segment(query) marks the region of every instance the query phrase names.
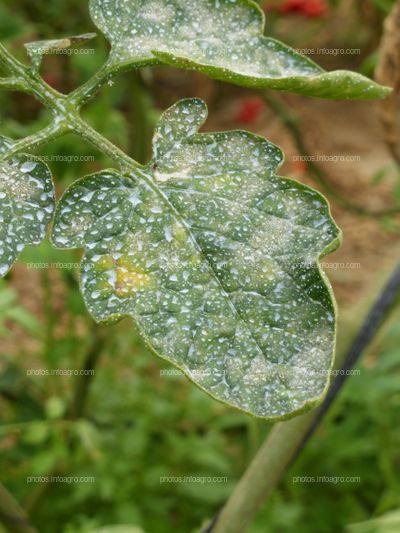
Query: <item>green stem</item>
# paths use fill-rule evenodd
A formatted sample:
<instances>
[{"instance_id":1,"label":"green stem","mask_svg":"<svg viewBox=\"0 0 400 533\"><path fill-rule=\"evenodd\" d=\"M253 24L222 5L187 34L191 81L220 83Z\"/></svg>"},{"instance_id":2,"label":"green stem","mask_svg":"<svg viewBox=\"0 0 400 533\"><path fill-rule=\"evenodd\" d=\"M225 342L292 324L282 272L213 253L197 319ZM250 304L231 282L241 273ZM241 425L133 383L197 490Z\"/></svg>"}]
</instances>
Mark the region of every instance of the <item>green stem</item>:
<instances>
[{"instance_id":1,"label":"green stem","mask_svg":"<svg viewBox=\"0 0 400 533\"><path fill-rule=\"evenodd\" d=\"M131 70L132 68L137 69L153 64L154 65L160 65L161 63L157 60L146 60L145 62L129 63L118 65L113 64L111 59L109 58L105 64L86 82L70 94L68 97L69 102L77 109L81 108L91 100L101 89L105 84L109 82L118 75L124 72Z\"/></svg>"},{"instance_id":2,"label":"green stem","mask_svg":"<svg viewBox=\"0 0 400 533\"><path fill-rule=\"evenodd\" d=\"M123 169L142 168L139 164L101 135L82 119L79 114L79 108L92 98L103 85L118 72L112 68L108 62L85 84L68 96L61 94L44 82L38 73L20 63L0 42L0 64L15 77L23 81L29 93L33 95L54 114L55 118L51 124L40 132L15 143L12 148L3 155L4 160L19 152L37 147L69 132L74 132L106 154Z\"/></svg>"},{"instance_id":3,"label":"green stem","mask_svg":"<svg viewBox=\"0 0 400 533\"><path fill-rule=\"evenodd\" d=\"M14 498L2 484L0 484L0 520L4 525L7 530L13 533L37 533L37 531L29 522L29 518L25 512Z\"/></svg>"},{"instance_id":4,"label":"green stem","mask_svg":"<svg viewBox=\"0 0 400 533\"><path fill-rule=\"evenodd\" d=\"M77 111L68 103L67 96L60 93L47 84L35 71L20 62L0 43L0 64L14 77L22 81L24 90L35 97L56 116L68 117L70 114L74 115Z\"/></svg>"},{"instance_id":5,"label":"green stem","mask_svg":"<svg viewBox=\"0 0 400 533\"><path fill-rule=\"evenodd\" d=\"M26 83L22 80L17 78L11 77L7 78L0 78L0 89L4 89L12 91L16 91L27 92L29 91L29 88Z\"/></svg>"},{"instance_id":6,"label":"green stem","mask_svg":"<svg viewBox=\"0 0 400 533\"><path fill-rule=\"evenodd\" d=\"M18 153L31 151L41 146L45 145L70 131L71 128L63 122L55 120L45 128L38 132L32 135L15 142L6 152L0 155L0 160L5 159L9 159Z\"/></svg>"},{"instance_id":7,"label":"green stem","mask_svg":"<svg viewBox=\"0 0 400 533\"><path fill-rule=\"evenodd\" d=\"M89 80L71 93L68 97L69 102L77 109L81 108L93 98L101 89L105 84L110 82L118 73L115 69L111 67L110 63L107 61Z\"/></svg>"},{"instance_id":8,"label":"green stem","mask_svg":"<svg viewBox=\"0 0 400 533\"><path fill-rule=\"evenodd\" d=\"M246 530L250 522L261 505L268 497L278 483L291 460L294 451L301 443L302 439L314 416L314 411L288 421L275 424L271 431L245 473L239 482L228 502L221 512L215 527L212 531L216 533L241 533Z\"/></svg>"},{"instance_id":9,"label":"green stem","mask_svg":"<svg viewBox=\"0 0 400 533\"><path fill-rule=\"evenodd\" d=\"M147 160L151 134L150 114L152 106L151 98L143 82L140 71L130 73L128 80L129 93L128 106L130 134L130 145L128 153L137 161L143 164Z\"/></svg>"},{"instance_id":10,"label":"green stem","mask_svg":"<svg viewBox=\"0 0 400 533\"><path fill-rule=\"evenodd\" d=\"M70 410L70 418L74 420L78 419L84 416L90 384L93 378L93 374L85 373L83 375L79 376L77 382ZM87 371L95 369L98 360L104 348L106 336L105 328L97 324L95 324L93 328L91 344L84 359L82 370Z\"/></svg>"},{"instance_id":11,"label":"green stem","mask_svg":"<svg viewBox=\"0 0 400 533\"><path fill-rule=\"evenodd\" d=\"M142 166L131 158L124 152L107 139L100 134L91 126L80 117L76 117L74 124L74 133L75 133L104 153L114 161L115 161L122 170L132 170L132 168L142 169Z\"/></svg>"}]
</instances>

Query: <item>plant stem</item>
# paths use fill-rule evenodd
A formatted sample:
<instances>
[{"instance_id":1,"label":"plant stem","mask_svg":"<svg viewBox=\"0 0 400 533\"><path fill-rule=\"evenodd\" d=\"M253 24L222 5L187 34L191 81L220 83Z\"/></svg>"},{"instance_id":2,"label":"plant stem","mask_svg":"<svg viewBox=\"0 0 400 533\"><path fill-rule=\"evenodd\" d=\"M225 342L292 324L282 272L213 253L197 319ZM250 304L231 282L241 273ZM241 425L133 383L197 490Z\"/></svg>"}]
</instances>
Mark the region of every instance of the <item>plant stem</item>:
<instances>
[{"instance_id":1,"label":"plant stem","mask_svg":"<svg viewBox=\"0 0 400 533\"><path fill-rule=\"evenodd\" d=\"M13 145L4 153L0 155L0 160L5 159L9 159L18 153L35 149L56 139L68 132L69 130L68 126L64 123L60 121L53 121L47 127L36 133L13 143Z\"/></svg>"},{"instance_id":2,"label":"plant stem","mask_svg":"<svg viewBox=\"0 0 400 533\"><path fill-rule=\"evenodd\" d=\"M90 384L94 375L87 373L83 373L83 375L79 376L72 401L70 412L70 418L75 420L80 418L84 415ZM85 357L82 370L86 371L94 369L105 345L105 334L104 327L95 324L93 328L92 337L92 342Z\"/></svg>"},{"instance_id":3,"label":"plant stem","mask_svg":"<svg viewBox=\"0 0 400 533\"><path fill-rule=\"evenodd\" d=\"M110 82L113 78L122 73L131 70L132 68L137 69L153 64L154 65L159 65L161 64L159 60L147 60L144 62L138 62L134 64L129 62L125 64L119 65L113 64L111 58L109 57L105 64L85 83L71 93L68 97L68 99L75 108L80 109L94 97L101 89L105 84Z\"/></svg>"},{"instance_id":4,"label":"plant stem","mask_svg":"<svg viewBox=\"0 0 400 533\"><path fill-rule=\"evenodd\" d=\"M313 412L292 419L287 422L282 422L275 424L245 473L239 482L217 520L215 527L208 530L217 533L241 533L245 531L258 509L268 497L278 483L291 460L294 451L300 444L304 434L314 416Z\"/></svg>"},{"instance_id":5,"label":"plant stem","mask_svg":"<svg viewBox=\"0 0 400 533\"><path fill-rule=\"evenodd\" d=\"M76 109L80 109L94 97L106 83L109 83L117 74L116 69L112 69L108 61L88 80L88 81L68 95L68 100Z\"/></svg>"},{"instance_id":6,"label":"plant stem","mask_svg":"<svg viewBox=\"0 0 400 533\"><path fill-rule=\"evenodd\" d=\"M112 159L118 163L122 169L143 168L139 164L101 135L82 119L79 114L79 108L94 96L101 87L111 76L116 74L115 70L111 71L109 62L83 86L67 96L60 93L44 82L39 74L21 63L0 43L0 62L8 72L24 82L28 92L37 98L47 108L52 112L55 117L54 121L40 132L15 143L1 158L6 159L24 150L35 148L69 132L76 133L108 155Z\"/></svg>"},{"instance_id":7,"label":"plant stem","mask_svg":"<svg viewBox=\"0 0 400 533\"><path fill-rule=\"evenodd\" d=\"M107 139L100 134L80 117L76 117L74 124L74 132L91 144L103 152L119 165L121 169L128 170L134 168L143 168L140 164L135 161L124 152Z\"/></svg>"},{"instance_id":8,"label":"plant stem","mask_svg":"<svg viewBox=\"0 0 400 533\"><path fill-rule=\"evenodd\" d=\"M26 83L22 80L17 78L11 77L7 78L0 78L0 89L5 89L13 91L29 92L29 88Z\"/></svg>"},{"instance_id":9,"label":"plant stem","mask_svg":"<svg viewBox=\"0 0 400 533\"><path fill-rule=\"evenodd\" d=\"M207 532L220 533L242 533L248 527L260 506L265 502L280 480L284 472L297 456L307 440L311 435L339 392L346 379L346 375L338 375L320 408L286 422L282 422L275 424L267 438L236 487L228 501ZM339 357L336 365L345 371L353 367L377 332L378 328L385 322L400 297L400 265L397 265L379 296L373 305L350 348L345 356Z\"/></svg>"},{"instance_id":10,"label":"plant stem","mask_svg":"<svg viewBox=\"0 0 400 533\"><path fill-rule=\"evenodd\" d=\"M50 86L41 78L39 74L35 72L30 68L20 62L0 43L0 64L18 80L22 80L23 84L24 90L35 97L46 107L51 110L54 115L62 117L68 117L71 113L72 117L76 112L73 106L69 105L66 95L60 93Z\"/></svg>"},{"instance_id":11,"label":"plant stem","mask_svg":"<svg viewBox=\"0 0 400 533\"><path fill-rule=\"evenodd\" d=\"M3 523L7 530L13 533L37 533L37 530L30 524L28 516L18 503L5 487L0 482L0 521Z\"/></svg>"},{"instance_id":12,"label":"plant stem","mask_svg":"<svg viewBox=\"0 0 400 533\"><path fill-rule=\"evenodd\" d=\"M135 170L154 193L161 198L179 218L179 213L170 203L167 197L160 189L156 187L149 175L143 171L143 166L138 163L100 134L81 118L76 108L77 103L82 103L84 96L80 97L68 98L45 84L38 74L31 71L19 62L0 44L0 61L15 74L21 75L33 89L31 93L55 114L55 121L40 133L24 139L16 143L9 152L3 155L3 159L7 159L12 155L28 147L35 147L63 134L69 132L75 133L107 155L118 164L122 171L128 173ZM99 86L106 77L104 73L98 79L95 75L91 84L92 90ZM104 66L105 73L108 66ZM83 93L87 94L88 89Z\"/></svg>"}]
</instances>

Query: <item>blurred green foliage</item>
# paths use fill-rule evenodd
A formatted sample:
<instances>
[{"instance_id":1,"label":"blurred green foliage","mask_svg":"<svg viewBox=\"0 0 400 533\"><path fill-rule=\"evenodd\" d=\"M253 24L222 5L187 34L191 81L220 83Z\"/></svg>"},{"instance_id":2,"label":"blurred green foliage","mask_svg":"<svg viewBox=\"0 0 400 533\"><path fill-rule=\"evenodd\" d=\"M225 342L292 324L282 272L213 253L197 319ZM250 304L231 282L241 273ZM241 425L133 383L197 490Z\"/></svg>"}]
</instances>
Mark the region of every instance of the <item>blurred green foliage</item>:
<instances>
[{"instance_id":1,"label":"blurred green foliage","mask_svg":"<svg viewBox=\"0 0 400 533\"><path fill-rule=\"evenodd\" d=\"M2 482L29 511L36 526L42 533L114 533L195 531L220 508L268 432L270 426L218 404L177 374L168 375L171 368L146 350L129 319L109 328L95 327L86 313L78 287L79 252L56 251L46 242L38 248L26 248L18 267L0 285L0 469ZM335 533L346 529L351 533L394 533L400 504L400 314L398 310L373 350L360 366L360 375L351 377L337 402L267 505L260 512L249 533ZM85 109L86 118L108 138L140 160L147 158L152 128L158 115L156 89L148 90L148 75L122 77L115 86L106 87L96 101ZM93 30L83 0L12 0L0 3L0 38L14 48L28 40L61 36ZM55 174L59 195L72 180L109 165L108 159L70 135L40 150ZM49 82L63 90L70 90L93 74L105 59L108 48L101 37L89 45L96 49L95 54L46 58L43 68ZM49 118L29 96L0 94L0 134L18 138L42 128ZM32 374L32 370L78 369L98 358L93 377ZM334 483L293 482L296 477L360 477L360 482ZM85 482L47 482L31 479L53 476L94 478ZM227 478L214 482L176 482L179 476ZM80 406L79 416L75 416L71 406ZM172 483L161 479L170 476L176 480ZM373 181L385 179L385 172ZM390 3L379 2L383 9Z\"/></svg>"},{"instance_id":2,"label":"blurred green foliage","mask_svg":"<svg viewBox=\"0 0 400 533\"><path fill-rule=\"evenodd\" d=\"M29 321L23 320L18 329L24 331L24 343L13 332L6 334L20 350L17 356L6 358L8 363L0 381L2 420L0 443L2 450L2 480L17 498L26 503L40 531L87 532L108 524L132 524L148 532L191 531L217 512L267 433L269 425L229 409L212 400L188 382L147 351L136 334L131 322L126 320L107 329L107 334L92 382L84 417L77 419L65 415L76 393L80 377L27 375L31 368L80 369L93 339L93 329L80 303L75 273L65 270L64 275L71 276L66 304L72 323L57 333L50 358L45 362L47 324L43 316L35 330ZM331 412L271 500L259 514L250 532L336 532L353 523L362 521L400 506L400 479L398 473L400 457L400 427L398 423L400 406L400 315L397 311L374 351L359 368L360 374L351 377ZM39 262L76 261L75 257L61 258L60 253L44 246L24 252L23 262ZM70 483L26 482L30 476L46 477L50 475L94 477L94 481ZM360 477L360 483L331 483L293 482L296 476ZM165 476L228 477L217 482L162 482ZM23 345L30 337L37 342L28 355ZM15 299L11 309L19 305Z\"/></svg>"}]
</instances>

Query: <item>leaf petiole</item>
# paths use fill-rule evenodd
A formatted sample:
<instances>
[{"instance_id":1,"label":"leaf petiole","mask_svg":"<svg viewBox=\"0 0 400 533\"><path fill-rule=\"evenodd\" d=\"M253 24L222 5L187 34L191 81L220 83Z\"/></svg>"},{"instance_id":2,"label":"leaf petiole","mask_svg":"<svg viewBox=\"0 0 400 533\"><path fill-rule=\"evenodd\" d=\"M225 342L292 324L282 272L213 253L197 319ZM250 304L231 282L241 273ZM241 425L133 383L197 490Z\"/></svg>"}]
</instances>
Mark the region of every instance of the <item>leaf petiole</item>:
<instances>
[{"instance_id":1,"label":"leaf petiole","mask_svg":"<svg viewBox=\"0 0 400 533\"><path fill-rule=\"evenodd\" d=\"M39 73L30 69L21 63L0 43L0 62L14 77L9 79L7 86L11 85L16 88L18 79L18 88L34 96L47 108L52 112L55 118L52 123L38 133L16 142L3 156L3 160L20 152L27 151L46 144L68 133L75 133L102 151L118 164L121 169L143 168L139 164L95 130L79 116L79 108L89 101L112 76L116 74L115 68L112 72L109 64L105 63L102 69L85 84L69 95L60 93L48 85L41 77ZM11 79L16 81L11 84Z\"/></svg>"},{"instance_id":2,"label":"leaf petiole","mask_svg":"<svg viewBox=\"0 0 400 533\"><path fill-rule=\"evenodd\" d=\"M0 161L9 159L16 154L24 152L28 152L39 147L47 144L68 132L68 127L61 121L54 120L51 124L34 134L15 142L7 151L0 155Z\"/></svg>"}]
</instances>

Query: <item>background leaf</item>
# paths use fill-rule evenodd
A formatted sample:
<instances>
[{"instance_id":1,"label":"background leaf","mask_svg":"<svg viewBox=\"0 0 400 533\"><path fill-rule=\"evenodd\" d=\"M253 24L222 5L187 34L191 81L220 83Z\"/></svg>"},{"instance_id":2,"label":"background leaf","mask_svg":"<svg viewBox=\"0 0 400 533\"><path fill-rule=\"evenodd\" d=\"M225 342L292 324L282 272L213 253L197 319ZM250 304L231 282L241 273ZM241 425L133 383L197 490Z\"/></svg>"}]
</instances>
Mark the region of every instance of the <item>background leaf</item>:
<instances>
[{"instance_id":1,"label":"background leaf","mask_svg":"<svg viewBox=\"0 0 400 533\"><path fill-rule=\"evenodd\" d=\"M70 47L83 44L96 37L96 33L88 33L79 35L61 38L60 39L44 40L30 42L25 44L26 50L32 61L33 67L37 70L40 66L43 56L44 55L52 53L59 53L58 51L70 48Z\"/></svg>"},{"instance_id":2,"label":"background leaf","mask_svg":"<svg viewBox=\"0 0 400 533\"><path fill-rule=\"evenodd\" d=\"M2 160L0 166L0 275L4 276L9 270L19 254L27 244L38 244L44 239L47 226L51 220L54 209L55 196L51 173L47 165L40 161L33 161L30 155L18 155L8 161ZM4 152L12 141L2 138L0 142L0 153Z\"/></svg>"},{"instance_id":3,"label":"background leaf","mask_svg":"<svg viewBox=\"0 0 400 533\"><path fill-rule=\"evenodd\" d=\"M358 74L347 71L326 72L312 61L279 41L264 36L264 16L257 4L248 0L190 0L183 2L176 0L153 0L144 2L140 0L127 0L121 3L114 0L90 0L90 8L92 19L113 45L109 63L116 68L121 68L125 65L148 65L163 62L182 68L198 70L214 78L254 88L271 88L327 98L355 99L368 99L383 98L391 91Z\"/></svg>"}]
</instances>

